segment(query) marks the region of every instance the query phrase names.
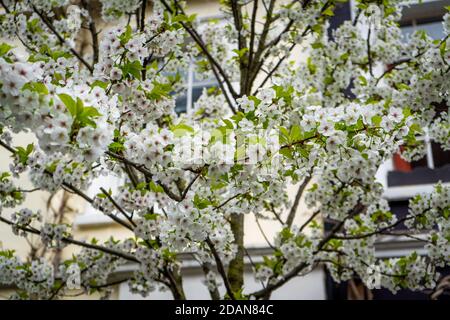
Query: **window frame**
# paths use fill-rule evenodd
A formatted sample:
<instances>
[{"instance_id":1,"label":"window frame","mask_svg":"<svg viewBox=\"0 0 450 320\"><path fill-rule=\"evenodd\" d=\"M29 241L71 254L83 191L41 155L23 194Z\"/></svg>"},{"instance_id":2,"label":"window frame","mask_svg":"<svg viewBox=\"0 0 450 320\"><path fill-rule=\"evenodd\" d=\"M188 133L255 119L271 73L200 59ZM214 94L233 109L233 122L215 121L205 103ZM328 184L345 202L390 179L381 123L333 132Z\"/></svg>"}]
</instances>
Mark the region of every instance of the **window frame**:
<instances>
[{"instance_id":1,"label":"window frame","mask_svg":"<svg viewBox=\"0 0 450 320\"><path fill-rule=\"evenodd\" d=\"M401 186L388 186L388 171L394 171L394 161L392 157L380 165L375 177L383 186L385 191L384 192L383 197L389 201L406 200L420 193L428 193L433 191L433 184L417 184ZM427 19L431 22L431 20L440 18L446 13L444 6L450 4L450 0L424 0L421 2L417 1L404 9L400 25L411 25L408 23L411 23ZM427 127L426 129L425 127L423 139L426 145L427 168L431 169L435 169L432 147ZM350 0L350 4L351 18L354 19L357 11L356 3L354 0ZM445 185L450 185L450 183L442 183Z\"/></svg>"},{"instance_id":2,"label":"window frame","mask_svg":"<svg viewBox=\"0 0 450 320\"><path fill-rule=\"evenodd\" d=\"M180 111L180 113L192 114L193 109L193 105L196 101L193 101L193 89L215 86L219 85L218 80L214 77L210 79L199 81L195 81L195 62L192 58L189 62L187 73L187 78L186 85L184 85L183 91L186 96L186 105L184 110ZM207 23L211 20L227 21L225 15L221 14L216 14L212 15L209 15L198 18L198 23L199 25Z\"/></svg>"}]
</instances>

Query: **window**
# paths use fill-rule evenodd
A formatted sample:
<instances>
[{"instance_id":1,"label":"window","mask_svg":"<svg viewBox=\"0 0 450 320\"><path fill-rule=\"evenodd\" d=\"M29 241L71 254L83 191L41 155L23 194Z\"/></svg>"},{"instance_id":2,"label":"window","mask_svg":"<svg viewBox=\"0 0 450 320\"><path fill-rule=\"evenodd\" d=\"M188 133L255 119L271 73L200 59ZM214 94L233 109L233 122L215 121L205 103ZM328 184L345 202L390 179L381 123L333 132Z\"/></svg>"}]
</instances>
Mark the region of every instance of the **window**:
<instances>
[{"instance_id":1,"label":"window","mask_svg":"<svg viewBox=\"0 0 450 320\"><path fill-rule=\"evenodd\" d=\"M410 172L417 168L424 168L435 169L443 167L450 163L450 151L446 151L442 149L440 145L434 142L430 141L428 134L426 132L425 136L419 139L424 141L426 153L424 157L418 160L408 162L402 158L399 154L394 155L393 161L394 163L394 170L404 172Z\"/></svg>"},{"instance_id":2,"label":"window","mask_svg":"<svg viewBox=\"0 0 450 320\"><path fill-rule=\"evenodd\" d=\"M395 186L436 183L437 181L450 182L450 151L444 151L439 144L430 141L426 128L425 133L422 139L424 141L426 154L423 158L416 161L408 162L401 158L399 154L394 155L393 160L393 172L388 173L387 186ZM442 17L445 13L445 7L450 5L450 0L441 0L437 1L423 1L405 8L403 14L400 24L405 39L408 39L412 33L418 30L423 30L430 36L435 39L442 39L444 36L442 21ZM439 105L435 105L437 115L448 109L444 102Z\"/></svg>"},{"instance_id":3,"label":"window","mask_svg":"<svg viewBox=\"0 0 450 320\"><path fill-rule=\"evenodd\" d=\"M408 162L404 160L397 153L393 158L386 161L381 165L376 175L377 180L382 183L385 189L384 197L388 200L391 211L400 220L408 214L409 199L419 193L427 193L432 192L434 184L438 181L445 183L450 182L450 152L442 150L439 145L430 141L426 129L423 138L426 148L426 156L418 161ZM406 40L415 30L423 30L435 40L443 37L442 17L445 13L445 6L450 5L450 0L441 1L431 0L421 2L404 8L400 25ZM328 299L372 299L376 300L385 299L428 299L428 294L421 292L413 292L409 290L402 290L395 296L386 289L374 290L368 290L360 283L359 279L353 279L336 284L327 271L326 278ZM423 242L397 237L382 236L376 243L376 256L381 258L388 257L401 257L415 251L419 254L424 254ZM444 104L434 106L437 113L444 111ZM394 228L398 231L405 229L405 224L401 223ZM330 224L324 228L328 231L334 225ZM355 1L352 1L353 15Z\"/></svg>"},{"instance_id":4,"label":"window","mask_svg":"<svg viewBox=\"0 0 450 320\"><path fill-rule=\"evenodd\" d=\"M444 35L442 23L442 17L446 12L445 7L450 5L450 0L422 0L403 9L403 14L400 23L403 33L406 38L410 36L414 32L418 30L423 30L431 37L434 39L442 39Z\"/></svg>"},{"instance_id":5,"label":"window","mask_svg":"<svg viewBox=\"0 0 450 320\"><path fill-rule=\"evenodd\" d=\"M177 97L176 102L176 106L175 110L177 113L181 113L185 112L189 113L193 108L194 104L202 94L203 89L207 89L218 85L217 80L214 76L209 78L205 79L200 78L196 72L196 61L192 60L189 65L188 69L181 73L183 78L184 76L186 85L184 89L184 93L182 93ZM203 22L203 26L207 22L211 20L217 21L216 23L220 24L224 23L223 16L219 15L220 16L210 16L199 19L200 23L200 29Z\"/></svg>"},{"instance_id":6,"label":"window","mask_svg":"<svg viewBox=\"0 0 450 320\"><path fill-rule=\"evenodd\" d=\"M405 37L409 37L412 33L418 30L424 30L428 35L434 39L442 39L444 36L443 28L441 20L435 21L431 20L430 22L426 22L415 19L411 21L411 24L401 26L402 32L405 36Z\"/></svg>"},{"instance_id":7,"label":"window","mask_svg":"<svg viewBox=\"0 0 450 320\"><path fill-rule=\"evenodd\" d=\"M185 80L186 86L183 93L176 99L176 106L175 110L177 113L190 112L193 108L194 104L201 95L204 88L208 88L212 87L217 86L217 82L216 78L210 78L203 80L199 79L196 75L195 68L195 61L191 61L191 62L187 71L183 76L187 79Z\"/></svg>"}]
</instances>

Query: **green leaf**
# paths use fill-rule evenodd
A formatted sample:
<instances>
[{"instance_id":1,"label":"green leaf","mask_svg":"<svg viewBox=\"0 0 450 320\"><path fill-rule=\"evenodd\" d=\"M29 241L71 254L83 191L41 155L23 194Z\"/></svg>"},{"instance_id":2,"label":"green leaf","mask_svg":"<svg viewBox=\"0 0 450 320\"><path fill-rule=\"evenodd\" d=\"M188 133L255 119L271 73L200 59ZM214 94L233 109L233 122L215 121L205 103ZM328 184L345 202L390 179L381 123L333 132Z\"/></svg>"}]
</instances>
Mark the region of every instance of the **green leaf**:
<instances>
[{"instance_id":1,"label":"green leaf","mask_svg":"<svg viewBox=\"0 0 450 320\"><path fill-rule=\"evenodd\" d=\"M276 97L279 99L283 99L286 103L290 104L292 100L294 89L293 87L289 85L287 86L278 86L277 85L273 86L273 90L274 89L276 93ZM257 106L256 102L255 105Z\"/></svg>"},{"instance_id":2,"label":"green leaf","mask_svg":"<svg viewBox=\"0 0 450 320\"><path fill-rule=\"evenodd\" d=\"M443 41L439 48L440 49L440 53L442 57L444 57L446 50L446 41Z\"/></svg>"},{"instance_id":3,"label":"green leaf","mask_svg":"<svg viewBox=\"0 0 450 320\"><path fill-rule=\"evenodd\" d=\"M245 116L244 113L243 113L239 111L240 112L238 112L232 116L231 115L231 119L235 121L237 123L242 120Z\"/></svg>"},{"instance_id":4,"label":"green leaf","mask_svg":"<svg viewBox=\"0 0 450 320\"><path fill-rule=\"evenodd\" d=\"M112 152L117 153L125 150L125 148L123 144L119 142L112 142L108 147L108 149Z\"/></svg>"},{"instance_id":5,"label":"green leaf","mask_svg":"<svg viewBox=\"0 0 450 320\"><path fill-rule=\"evenodd\" d=\"M83 101L79 98L77 96L76 105L76 115L81 115L83 112L84 106Z\"/></svg>"},{"instance_id":6,"label":"green leaf","mask_svg":"<svg viewBox=\"0 0 450 320\"><path fill-rule=\"evenodd\" d=\"M349 53L347 52L343 54L340 56L340 59L345 61L348 60L349 56Z\"/></svg>"},{"instance_id":7,"label":"green leaf","mask_svg":"<svg viewBox=\"0 0 450 320\"><path fill-rule=\"evenodd\" d=\"M411 115L411 111L410 108L404 108L402 111L402 112L404 116L404 118L406 118L410 116Z\"/></svg>"},{"instance_id":8,"label":"green leaf","mask_svg":"<svg viewBox=\"0 0 450 320\"><path fill-rule=\"evenodd\" d=\"M297 150L303 158L308 159L309 157L310 152L306 149L301 147L299 148L298 146Z\"/></svg>"},{"instance_id":9,"label":"green leaf","mask_svg":"<svg viewBox=\"0 0 450 320\"><path fill-rule=\"evenodd\" d=\"M333 83L334 82L334 78L331 76L326 76L324 80L325 85L329 85Z\"/></svg>"},{"instance_id":10,"label":"green leaf","mask_svg":"<svg viewBox=\"0 0 450 320\"><path fill-rule=\"evenodd\" d=\"M309 71L313 76L316 72L317 68L312 62L312 61L311 57L308 57L307 62L307 66Z\"/></svg>"},{"instance_id":11,"label":"green leaf","mask_svg":"<svg viewBox=\"0 0 450 320\"><path fill-rule=\"evenodd\" d=\"M381 120L382 122L382 117L377 115L376 115L372 117L371 120L373 125L376 126L380 126Z\"/></svg>"},{"instance_id":12,"label":"green leaf","mask_svg":"<svg viewBox=\"0 0 450 320\"><path fill-rule=\"evenodd\" d=\"M322 33L322 27L320 23L316 24L311 28L315 33L320 34Z\"/></svg>"},{"instance_id":13,"label":"green leaf","mask_svg":"<svg viewBox=\"0 0 450 320\"><path fill-rule=\"evenodd\" d=\"M95 80L91 85L91 88L93 88L97 86L102 88L105 89L108 87L108 83L107 82L103 82L99 80Z\"/></svg>"},{"instance_id":14,"label":"green leaf","mask_svg":"<svg viewBox=\"0 0 450 320\"><path fill-rule=\"evenodd\" d=\"M80 108L78 112L76 120L78 121L81 127L90 126L95 128L97 127L96 122L92 119L100 116L102 116L101 115L96 108L92 107L83 107L81 101L81 104L77 104Z\"/></svg>"},{"instance_id":15,"label":"green leaf","mask_svg":"<svg viewBox=\"0 0 450 320\"><path fill-rule=\"evenodd\" d=\"M422 128L419 123L415 123L411 124L410 128L410 132L413 133L417 132L420 133L422 132Z\"/></svg>"},{"instance_id":16,"label":"green leaf","mask_svg":"<svg viewBox=\"0 0 450 320\"><path fill-rule=\"evenodd\" d=\"M46 170L52 173L55 172L58 162L59 161L55 161L50 164L46 166Z\"/></svg>"},{"instance_id":17,"label":"green leaf","mask_svg":"<svg viewBox=\"0 0 450 320\"><path fill-rule=\"evenodd\" d=\"M292 150L289 148L284 148L280 149L279 153L281 154L285 157L290 159L294 159L293 158Z\"/></svg>"},{"instance_id":18,"label":"green leaf","mask_svg":"<svg viewBox=\"0 0 450 320\"><path fill-rule=\"evenodd\" d=\"M230 120L226 119L221 120L226 124L226 128L229 129L234 129L234 128L233 124Z\"/></svg>"},{"instance_id":19,"label":"green leaf","mask_svg":"<svg viewBox=\"0 0 450 320\"><path fill-rule=\"evenodd\" d=\"M164 188L163 190L162 186L156 184L152 181L150 181L149 184L150 190L157 193L162 193L164 192Z\"/></svg>"},{"instance_id":20,"label":"green leaf","mask_svg":"<svg viewBox=\"0 0 450 320\"><path fill-rule=\"evenodd\" d=\"M140 62L141 61L136 60L135 61L127 63L121 67L124 76L131 75L135 78L139 80L141 80L141 72L143 68Z\"/></svg>"},{"instance_id":21,"label":"green leaf","mask_svg":"<svg viewBox=\"0 0 450 320\"><path fill-rule=\"evenodd\" d=\"M48 90L44 83L37 82L29 82L23 85L22 90L27 90L41 94L45 94L46 95L48 94Z\"/></svg>"},{"instance_id":22,"label":"green leaf","mask_svg":"<svg viewBox=\"0 0 450 320\"><path fill-rule=\"evenodd\" d=\"M360 84L363 86L367 86L368 83L365 77L363 76L359 76L358 79L360 80Z\"/></svg>"},{"instance_id":23,"label":"green leaf","mask_svg":"<svg viewBox=\"0 0 450 320\"><path fill-rule=\"evenodd\" d=\"M293 237L294 234L291 232L290 228L283 228L281 232L280 233L282 240L284 243L287 239L288 240Z\"/></svg>"},{"instance_id":24,"label":"green leaf","mask_svg":"<svg viewBox=\"0 0 450 320\"><path fill-rule=\"evenodd\" d=\"M396 84L397 89L400 90L408 90L412 89L406 84L404 83L398 83L400 84Z\"/></svg>"},{"instance_id":25,"label":"green leaf","mask_svg":"<svg viewBox=\"0 0 450 320\"><path fill-rule=\"evenodd\" d=\"M102 115L103 114L99 113L97 109L93 107L86 107L82 110L81 114L86 117L98 117Z\"/></svg>"},{"instance_id":26,"label":"green leaf","mask_svg":"<svg viewBox=\"0 0 450 320\"><path fill-rule=\"evenodd\" d=\"M450 210L449 208L445 208L443 211L443 215L447 220L450 216Z\"/></svg>"},{"instance_id":27,"label":"green leaf","mask_svg":"<svg viewBox=\"0 0 450 320\"><path fill-rule=\"evenodd\" d=\"M300 127L297 125L293 125L291 128L291 130L289 136L290 141L296 141L301 139L302 135Z\"/></svg>"},{"instance_id":28,"label":"green leaf","mask_svg":"<svg viewBox=\"0 0 450 320\"><path fill-rule=\"evenodd\" d=\"M288 130L284 127L279 127L279 129L283 136L286 136L284 137L289 138L290 135Z\"/></svg>"},{"instance_id":29,"label":"green leaf","mask_svg":"<svg viewBox=\"0 0 450 320\"><path fill-rule=\"evenodd\" d=\"M3 56L9 52L9 51L14 47L6 43L1 43L0 46L0 56Z\"/></svg>"},{"instance_id":30,"label":"green leaf","mask_svg":"<svg viewBox=\"0 0 450 320\"><path fill-rule=\"evenodd\" d=\"M193 203L195 207L201 210L207 208L212 203L209 200L200 198L197 194L194 196L194 200Z\"/></svg>"},{"instance_id":31,"label":"green leaf","mask_svg":"<svg viewBox=\"0 0 450 320\"><path fill-rule=\"evenodd\" d=\"M18 157L19 162L24 165L26 165L29 156L32 152L34 148L34 144L28 144L26 148L20 147L16 147L16 154Z\"/></svg>"},{"instance_id":32,"label":"green leaf","mask_svg":"<svg viewBox=\"0 0 450 320\"><path fill-rule=\"evenodd\" d=\"M323 44L320 42L315 42L310 46L314 49L316 49L323 48Z\"/></svg>"},{"instance_id":33,"label":"green leaf","mask_svg":"<svg viewBox=\"0 0 450 320\"><path fill-rule=\"evenodd\" d=\"M153 100L158 100L162 98L160 97L169 97L172 90L172 84L170 83L162 83L155 81L153 83L153 88L151 92L147 95L148 97L149 98Z\"/></svg>"},{"instance_id":34,"label":"green leaf","mask_svg":"<svg viewBox=\"0 0 450 320\"><path fill-rule=\"evenodd\" d=\"M156 220L158 218L158 214L156 214L152 213L154 214L147 213L149 214L145 214L143 217L147 220Z\"/></svg>"},{"instance_id":35,"label":"green leaf","mask_svg":"<svg viewBox=\"0 0 450 320\"><path fill-rule=\"evenodd\" d=\"M7 172L2 172L0 175L0 181L4 181L11 176L11 173Z\"/></svg>"},{"instance_id":36,"label":"green leaf","mask_svg":"<svg viewBox=\"0 0 450 320\"><path fill-rule=\"evenodd\" d=\"M187 16L183 14L179 14L177 15L172 17L172 22L188 22L188 16Z\"/></svg>"},{"instance_id":37,"label":"green leaf","mask_svg":"<svg viewBox=\"0 0 450 320\"><path fill-rule=\"evenodd\" d=\"M2 256L10 259L14 257L14 255L15 251L13 250L3 250L1 251L0 252L0 256Z\"/></svg>"},{"instance_id":38,"label":"green leaf","mask_svg":"<svg viewBox=\"0 0 450 320\"><path fill-rule=\"evenodd\" d=\"M212 182L211 186L211 190L217 190L221 189L226 186L227 186L227 183L223 182L218 182L216 183Z\"/></svg>"},{"instance_id":39,"label":"green leaf","mask_svg":"<svg viewBox=\"0 0 450 320\"><path fill-rule=\"evenodd\" d=\"M64 94L59 94L58 96L60 99L64 104L68 110L72 117L76 117L77 113L77 103L73 99L72 97L68 95L63 93Z\"/></svg>"},{"instance_id":40,"label":"green leaf","mask_svg":"<svg viewBox=\"0 0 450 320\"><path fill-rule=\"evenodd\" d=\"M170 126L170 130L173 132L176 137L180 137L185 135L186 134L190 133L194 133L194 129L191 127L183 123L178 123L180 124Z\"/></svg>"},{"instance_id":41,"label":"green leaf","mask_svg":"<svg viewBox=\"0 0 450 320\"><path fill-rule=\"evenodd\" d=\"M322 14L326 16L330 16L328 17L334 16L334 10L333 12L334 7L329 7L323 11Z\"/></svg>"},{"instance_id":42,"label":"green leaf","mask_svg":"<svg viewBox=\"0 0 450 320\"><path fill-rule=\"evenodd\" d=\"M248 51L250 49L246 48L242 48L241 50L236 49L232 50L239 58L240 59L245 56L245 55Z\"/></svg>"},{"instance_id":43,"label":"green leaf","mask_svg":"<svg viewBox=\"0 0 450 320\"><path fill-rule=\"evenodd\" d=\"M194 22L197 17L197 16L196 12L195 14L192 14L188 16L188 22L192 23L193 22Z\"/></svg>"},{"instance_id":44,"label":"green leaf","mask_svg":"<svg viewBox=\"0 0 450 320\"><path fill-rule=\"evenodd\" d=\"M122 45L126 44L132 37L133 34L132 29L130 25L127 25L125 30L119 37L119 39Z\"/></svg>"}]
</instances>

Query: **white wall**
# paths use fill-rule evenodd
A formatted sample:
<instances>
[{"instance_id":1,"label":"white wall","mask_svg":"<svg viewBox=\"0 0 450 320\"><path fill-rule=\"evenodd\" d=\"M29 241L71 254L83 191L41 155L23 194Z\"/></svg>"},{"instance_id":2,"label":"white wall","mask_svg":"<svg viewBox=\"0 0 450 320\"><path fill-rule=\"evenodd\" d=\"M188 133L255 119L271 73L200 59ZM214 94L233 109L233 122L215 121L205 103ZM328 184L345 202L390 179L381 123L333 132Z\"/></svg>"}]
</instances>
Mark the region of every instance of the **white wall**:
<instances>
[{"instance_id":1,"label":"white wall","mask_svg":"<svg viewBox=\"0 0 450 320\"><path fill-rule=\"evenodd\" d=\"M326 299L325 284L325 274L322 268L317 268L304 277L297 277L292 279L281 288L273 292L271 299L278 300L322 300ZM191 269L186 271L183 280L183 284L184 290L188 299L209 300L210 298L207 288L203 283L204 278L202 273L197 269ZM119 288L119 300L164 300L173 299L172 295L170 291L162 292L153 292L148 297L144 298L139 295L130 293L127 283L122 283ZM249 293L261 289L261 284L255 281L253 274L250 271L245 274L245 293ZM224 294L223 286L220 294Z\"/></svg>"}]
</instances>

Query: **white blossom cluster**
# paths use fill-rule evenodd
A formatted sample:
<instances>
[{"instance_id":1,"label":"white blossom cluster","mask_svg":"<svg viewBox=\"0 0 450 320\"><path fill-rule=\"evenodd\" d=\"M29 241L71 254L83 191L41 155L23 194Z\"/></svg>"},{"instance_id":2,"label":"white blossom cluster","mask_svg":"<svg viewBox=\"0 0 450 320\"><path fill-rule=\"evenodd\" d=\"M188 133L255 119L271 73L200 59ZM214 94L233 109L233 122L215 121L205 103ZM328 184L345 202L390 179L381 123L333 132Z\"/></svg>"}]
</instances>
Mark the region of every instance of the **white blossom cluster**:
<instances>
[{"instance_id":1,"label":"white blossom cluster","mask_svg":"<svg viewBox=\"0 0 450 320\"><path fill-rule=\"evenodd\" d=\"M41 240L45 246L61 248L65 246L64 239L70 237L70 233L66 224L55 224L45 223L41 229Z\"/></svg>"},{"instance_id":2,"label":"white blossom cluster","mask_svg":"<svg viewBox=\"0 0 450 320\"><path fill-rule=\"evenodd\" d=\"M101 0L102 8L102 18L106 21L112 21L115 19L119 18L123 15L128 14L133 14L140 5L140 0L121 1L119 0Z\"/></svg>"},{"instance_id":3,"label":"white blossom cluster","mask_svg":"<svg viewBox=\"0 0 450 320\"><path fill-rule=\"evenodd\" d=\"M22 191L15 186L13 182L10 178L10 173L6 172L0 173L0 213L2 208L15 207L23 203L25 199Z\"/></svg>"},{"instance_id":4,"label":"white blossom cluster","mask_svg":"<svg viewBox=\"0 0 450 320\"><path fill-rule=\"evenodd\" d=\"M442 146L443 150L450 150L450 119L449 112L443 112L438 119L433 122L430 128L429 133L433 140L437 142Z\"/></svg>"},{"instance_id":5,"label":"white blossom cluster","mask_svg":"<svg viewBox=\"0 0 450 320\"><path fill-rule=\"evenodd\" d=\"M0 283L3 285L10 285L14 284L18 287L18 291L10 298L15 299L30 299L47 298L51 296L55 281L55 275L53 265L44 259L34 260L31 263L23 262L16 256L15 256L13 251L0 251Z\"/></svg>"},{"instance_id":6,"label":"white blossom cluster","mask_svg":"<svg viewBox=\"0 0 450 320\"><path fill-rule=\"evenodd\" d=\"M37 221L41 221L42 217L39 211L37 212L33 212L29 209L28 208L24 208L19 211L12 214L11 217L11 221L14 222L13 231L16 234L26 235L26 232L22 231L21 230L21 229L30 225L34 220Z\"/></svg>"}]
</instances>

